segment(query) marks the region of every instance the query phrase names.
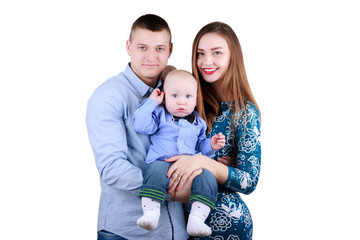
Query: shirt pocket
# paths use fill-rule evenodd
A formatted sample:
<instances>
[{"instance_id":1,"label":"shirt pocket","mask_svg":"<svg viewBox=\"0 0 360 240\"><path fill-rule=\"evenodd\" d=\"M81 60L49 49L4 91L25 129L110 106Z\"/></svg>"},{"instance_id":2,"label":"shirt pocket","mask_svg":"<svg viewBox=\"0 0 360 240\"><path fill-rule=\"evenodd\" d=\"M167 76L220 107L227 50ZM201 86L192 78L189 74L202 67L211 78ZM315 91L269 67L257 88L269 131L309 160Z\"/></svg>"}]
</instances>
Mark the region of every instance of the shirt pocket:
<instances>
[{"instance_id":1,"label":"shirt pocket","mask_svg":"<svg viewBox=\"0 0 360 240\"><path fill-rule=\"evenodd\" d=\"M192 126L190 127L183 127L180 129L178 142L179 152L183 153L184 154L196 154L196 149L199 136L201 128L200 128L196 126Z\"/></svg>"}]
</instances>

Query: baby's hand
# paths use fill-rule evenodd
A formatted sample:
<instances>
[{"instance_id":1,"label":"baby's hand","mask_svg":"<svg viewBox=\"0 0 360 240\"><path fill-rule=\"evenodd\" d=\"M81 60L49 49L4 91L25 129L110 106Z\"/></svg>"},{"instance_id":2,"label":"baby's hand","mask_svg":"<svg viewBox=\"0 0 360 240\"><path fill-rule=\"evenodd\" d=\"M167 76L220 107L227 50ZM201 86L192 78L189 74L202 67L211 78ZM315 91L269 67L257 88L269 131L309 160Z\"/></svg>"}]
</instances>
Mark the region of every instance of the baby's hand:
<instances>
[{"instance_id":1,"label":"baby's hand","mask_svg":"<svg viewBox=\"0 0 360 240\"><path fill-rule=\"evenodd\" d=\"M214 150L218 150L224 147L225 143L225 137L221 132L217 134L212 137L211 138L211 146Z\"/></svg>"},{"instance_id":2,"label":"baby's hand","mask_svg":"<svg viewBox=\"0 0 360 240\"><path fill-rule=\"evenodd\" d=\"M150 98L154 100L159 104L161 104L163 100L164 96L164 92L161 92L159 88L158 88L154 89L154 90L149 97Z\"/></svg>"}]
</instances>

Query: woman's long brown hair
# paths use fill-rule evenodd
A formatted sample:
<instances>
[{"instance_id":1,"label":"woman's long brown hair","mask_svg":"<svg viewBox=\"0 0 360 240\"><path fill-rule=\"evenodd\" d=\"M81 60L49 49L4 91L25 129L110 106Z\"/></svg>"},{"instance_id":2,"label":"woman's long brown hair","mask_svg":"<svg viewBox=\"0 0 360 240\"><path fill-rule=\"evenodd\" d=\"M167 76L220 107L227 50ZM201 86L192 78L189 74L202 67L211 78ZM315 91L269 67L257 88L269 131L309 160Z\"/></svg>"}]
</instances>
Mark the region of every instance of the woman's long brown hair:
<instances>
[{"instance_id":1,"label":"woman's long brown hair","mask_svg":"<svg viewBox=\"0 0 360 240\"><path fill-rule=\"evenodd\" d=\"M222 87L224 95L228 97L227 102L234 101L234 105L228 104L236 112L240 112L242 108L246 113L246 108L245 101L248 100L254 103L259 110L258 106L252 93L247 77L240 43L235 33L229 25L221 22L212 22L201 29L195 37L192 48L192 70L198 85L198 92L197 109L201 117L206 121L208 128L208 132L210 132L213 123L218 113L220 107L215 93L210 84L205 81L198 69L197 62L197 57L198 47L201 37L208 33L217 33L224 37L227 42L230 54L230 58L228 68L220 80L222 81Z\"/></svg>"}]
</instances>

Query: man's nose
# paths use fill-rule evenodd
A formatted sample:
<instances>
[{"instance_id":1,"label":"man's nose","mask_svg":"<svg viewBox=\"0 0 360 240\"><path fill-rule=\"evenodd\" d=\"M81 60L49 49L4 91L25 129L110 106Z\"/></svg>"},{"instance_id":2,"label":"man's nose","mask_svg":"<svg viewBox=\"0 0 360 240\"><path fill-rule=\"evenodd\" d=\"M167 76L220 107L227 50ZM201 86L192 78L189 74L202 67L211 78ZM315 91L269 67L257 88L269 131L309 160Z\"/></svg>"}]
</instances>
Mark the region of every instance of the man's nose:
<instances>
[{"instance_id":1,"label":"man's nose","mask_svg":"<svg viewBox=\"0 0 360 240\"><path fill-rule=\"evenodd\" d=\"M148 60L154 60L156 58L157 52L153 49L149 49L147 52L147 57L146 55L147 59Z\"/></svg>"}]
</instances>

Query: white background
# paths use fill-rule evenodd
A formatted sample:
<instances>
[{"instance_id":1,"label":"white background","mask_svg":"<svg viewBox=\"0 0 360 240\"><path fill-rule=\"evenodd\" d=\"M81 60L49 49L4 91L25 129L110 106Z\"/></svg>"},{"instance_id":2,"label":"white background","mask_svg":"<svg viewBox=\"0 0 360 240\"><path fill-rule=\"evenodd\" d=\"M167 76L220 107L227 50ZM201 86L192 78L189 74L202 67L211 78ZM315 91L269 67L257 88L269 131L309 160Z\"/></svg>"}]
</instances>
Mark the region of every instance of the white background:
<instances>
[{"instance_id":1,"label":"white background","mask_svg":"<svg viewBox=\"0 0 360 240\"><path fill-rule=\"evenodd\" d=\"M360 239L359 226L359 178L357 174L359 167L359 95L360 65L359 8L354 1L276 1L127 1L115 0L93 1L1 1L0 6L0 157L1 163L0 186L1 196L0 201L1 239L96 239L97 212L100 188L92 151L87 136L85 121L86 103L95 88L108 78L122 72L129 60L125 48L131 25L136 18L145 13L156 13L167 20L173 32L174 51L168 63L190 71L191 44L197 31L207 23L218 20L228 23L236 32L242 45L248 77L253 91L262 111L262 170L258 187L254 193L244 197L251 211L254 222L254 239Z\"/></svg>"}]
</instances>

